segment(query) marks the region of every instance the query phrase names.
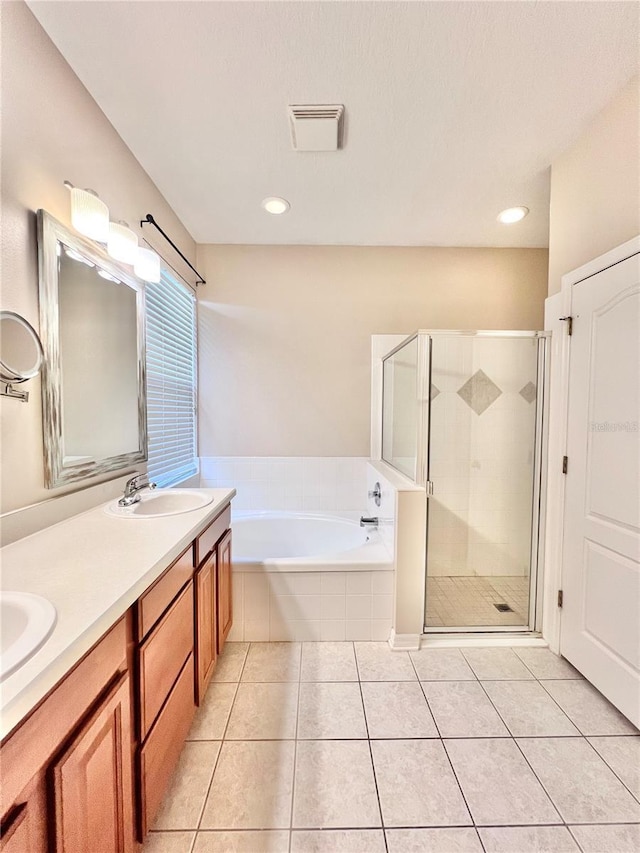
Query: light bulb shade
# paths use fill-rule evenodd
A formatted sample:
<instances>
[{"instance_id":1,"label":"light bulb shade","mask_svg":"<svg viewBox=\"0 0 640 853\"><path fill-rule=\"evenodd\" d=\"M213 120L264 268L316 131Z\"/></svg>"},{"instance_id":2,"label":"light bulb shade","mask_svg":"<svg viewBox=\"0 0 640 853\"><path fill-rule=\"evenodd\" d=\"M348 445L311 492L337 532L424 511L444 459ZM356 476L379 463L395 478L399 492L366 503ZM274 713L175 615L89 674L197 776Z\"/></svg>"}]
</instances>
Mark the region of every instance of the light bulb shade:
<instances>
[{"instance_id":1,"label":"light bulb shade","mask_svg":"<svg viewBox=\"0 0 640 853\"><path fill-rule=\"evenodd\" d=\"M76 231L96 241L106 243L109 235L109 213L108 208L93 191L72 187L70 191L71 197L71 222Z\"/></svg>"},{"instance_id":2,"label":"light bulb shade","mask_svg":"<svg viewBox=\"0 0 640 853\"><path fill-rule=\"evenodd\" d=\"M137 276L143 280L150 283L160 283L161 274L160 257L153 251L142 247L138 247L136 257L134 264L134 271Z\"/></svg>"},{"instance_id":3,"label":"light bulb shade","mask_svg":"<svg viewBox=\"0 0 640 853\"><path fill-rule=\"evenodd\" d=\"M109 255L116 260L124 263L133 265L136 259L138 247L138 241L134 232L128 227L126 223L118 222L110 222L107 244L107 250Z\"/></svg>"}]
</instances>

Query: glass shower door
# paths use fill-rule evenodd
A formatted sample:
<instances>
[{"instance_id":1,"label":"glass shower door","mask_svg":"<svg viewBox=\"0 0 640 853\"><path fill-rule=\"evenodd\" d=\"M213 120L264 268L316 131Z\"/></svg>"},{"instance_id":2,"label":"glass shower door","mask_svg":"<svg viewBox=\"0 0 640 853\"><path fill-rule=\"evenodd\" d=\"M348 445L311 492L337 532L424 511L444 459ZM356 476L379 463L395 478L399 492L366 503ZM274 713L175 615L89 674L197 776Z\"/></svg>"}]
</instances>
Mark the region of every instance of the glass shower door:
<instances>
[{"instance_id":1,"label":"glass shower door","mask_svg":"<svg viewBox=\"0 0 640 853\"><path fill-rule=\"evenodd\" d=\"M532 577L537 547L537 475L539 451L539 402L542 371L539 350L545 344L533 335L433 334L431 338L431 383L429 473L433 493L428 502L426 628L433 631L480 629L527 629L532 623Z\"/></svg>"}]
</instances>

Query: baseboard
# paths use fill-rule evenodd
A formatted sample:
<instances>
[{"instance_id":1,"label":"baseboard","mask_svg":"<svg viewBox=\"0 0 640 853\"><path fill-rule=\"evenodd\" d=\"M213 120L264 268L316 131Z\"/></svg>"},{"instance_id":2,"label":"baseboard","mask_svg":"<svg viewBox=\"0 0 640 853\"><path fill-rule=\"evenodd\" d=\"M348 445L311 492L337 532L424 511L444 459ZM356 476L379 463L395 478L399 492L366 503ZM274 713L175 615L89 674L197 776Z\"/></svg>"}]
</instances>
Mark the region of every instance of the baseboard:
<instances>
[{"instance_id":1,"label":"baseboard","mask_svg":"<svg viewBox=\"0 0 640 853\"><path fill-rule=\"evenodd\" d=\"M393 628L388 642L391 650L404 651L419 650L421 641L421 634L397 634Z\"/></svg>"}]
</instances>

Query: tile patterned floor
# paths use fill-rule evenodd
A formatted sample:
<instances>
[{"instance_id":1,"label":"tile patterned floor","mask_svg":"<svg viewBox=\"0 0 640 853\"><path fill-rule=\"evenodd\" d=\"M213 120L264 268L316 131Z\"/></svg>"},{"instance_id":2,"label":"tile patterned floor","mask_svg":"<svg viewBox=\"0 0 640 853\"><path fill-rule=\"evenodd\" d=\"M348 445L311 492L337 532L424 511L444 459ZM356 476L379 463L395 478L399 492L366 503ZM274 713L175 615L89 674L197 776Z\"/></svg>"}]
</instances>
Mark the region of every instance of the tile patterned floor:
<instances>
[{"instance_id":1,"label":"tile patterned floor","mask_svg":"<svg viewBox=\"0 0 640 853\"><path fill-rule=\"evenodd\" d=\"M427 598L426 623L428 627L520 626L528 624L529 578L520 576L444 576L427 578ZM493 605L505 603L512 611L501 612Z\"/></svg>"},{"instance_id":2,"label":"tile patterned floor","mask_svg":"<svg viewBox=\"0 0 640 853\"><path fill-rule=\"evenodd\" d=\"M581 853L636 853L640 848L640 733L565 661L542 647L445 649L429 648L414 653L392 652L385 643L230 643L225 649L203 707L197 714L171 787L143 853Z\"/></svg>"}]
</instances>

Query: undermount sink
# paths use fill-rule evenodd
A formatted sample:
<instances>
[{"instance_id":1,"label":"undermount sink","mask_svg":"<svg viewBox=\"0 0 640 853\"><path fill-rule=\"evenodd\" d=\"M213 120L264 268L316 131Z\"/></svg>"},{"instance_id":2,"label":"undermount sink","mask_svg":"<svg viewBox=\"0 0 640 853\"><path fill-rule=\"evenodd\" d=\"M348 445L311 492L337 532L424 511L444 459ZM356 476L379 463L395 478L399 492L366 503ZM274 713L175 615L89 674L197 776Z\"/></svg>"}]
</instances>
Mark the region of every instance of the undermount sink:
<instances>
[{"instance_id":1,"label":"undermount sink","mask_svg":"<svg viewBox=\"0 0 640 853\"><path fill-rule=\"evenodd\" d=\"M0 591L0 681L6 677L26 661L41 646L51 633L56 621L56 610L53 604L43 597L34 594L19 592Z\"/></svg>"},{"instance_id":2,"label":"undermount sink","mask_svg":"<svg viewBox=\"0 0 640 853\"><path fill-rule=\"evenodd\" d=\"M106 513L120 518L133 518L140 519L167 516L193 511L204 507L213 502L213 497L199 490L177 489L168 489L166 490L142 492L140 501L127 507L119 506L118 501L108 505L104 508Z\"/></svg>"}]
</instances>

